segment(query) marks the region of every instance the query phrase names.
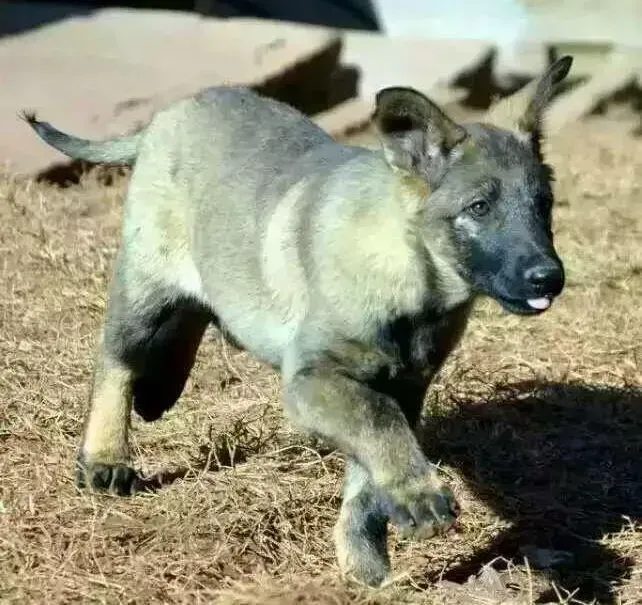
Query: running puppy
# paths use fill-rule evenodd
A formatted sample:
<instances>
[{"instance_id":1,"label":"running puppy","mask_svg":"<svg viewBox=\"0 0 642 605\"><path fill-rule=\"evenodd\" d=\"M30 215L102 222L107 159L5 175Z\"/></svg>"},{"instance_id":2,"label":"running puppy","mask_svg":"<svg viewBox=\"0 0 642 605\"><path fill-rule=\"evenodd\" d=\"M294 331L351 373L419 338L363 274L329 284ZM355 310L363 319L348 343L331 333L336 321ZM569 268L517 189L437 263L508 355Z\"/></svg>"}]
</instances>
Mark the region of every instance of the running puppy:
<instances>
[{"instance_id":1,"label":"running puppy","mask_svg":"<svg viewBox=\"0 0 642 605\"><path fill-rule=\"evenodd\" d=\"M148 421L160 418L180 397L206 326L213 321L239 344L282 373L283 403L293 423L333 444L348 457L344 499L334 534L341 568L371 585L379 585L390 571L386 542L388 520L418 538L448 530L458 513L455 499L421 449L414 433L430 381L460 338L476 295L489 295L510 312L525 315L541 313L564 288L564 270L553 244L551 227L552 173L540 154L541 118L557 84L567 76L573 59L564 56L515 98L500 103L484 123L457 124L420 92L395 86L378 92L373 119L381 139L380 151L341 145L295 109L241 88L210 88L157 113L143 133L97 143L66 135L32 115L24 116L42 139L68 156L86 161L135 164L125 204L123 232L96 361L92 392L79 455L79 485L126 494L136 482L128 445L131 408Z\"/></svg>"}]
</instances>

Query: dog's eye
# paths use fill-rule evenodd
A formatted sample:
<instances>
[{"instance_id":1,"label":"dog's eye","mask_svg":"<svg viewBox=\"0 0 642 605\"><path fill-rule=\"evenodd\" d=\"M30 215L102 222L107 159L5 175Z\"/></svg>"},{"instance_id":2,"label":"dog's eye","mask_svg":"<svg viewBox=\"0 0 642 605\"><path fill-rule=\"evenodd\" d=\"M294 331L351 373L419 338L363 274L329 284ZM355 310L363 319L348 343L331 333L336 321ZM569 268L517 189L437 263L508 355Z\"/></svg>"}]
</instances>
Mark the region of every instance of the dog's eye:
<instances>
[{"instance_id":1,"label":"dog's eye","mask_svg":"<svg viewBox=\"0 0 642 605\"><path fill-rule=\"evenodd\" d=\"M490 210L490 206L488 202L484 200L477 200L471 204L468 208L473 215L480 217L486 215Z\"/></svg>"}]
</instances>

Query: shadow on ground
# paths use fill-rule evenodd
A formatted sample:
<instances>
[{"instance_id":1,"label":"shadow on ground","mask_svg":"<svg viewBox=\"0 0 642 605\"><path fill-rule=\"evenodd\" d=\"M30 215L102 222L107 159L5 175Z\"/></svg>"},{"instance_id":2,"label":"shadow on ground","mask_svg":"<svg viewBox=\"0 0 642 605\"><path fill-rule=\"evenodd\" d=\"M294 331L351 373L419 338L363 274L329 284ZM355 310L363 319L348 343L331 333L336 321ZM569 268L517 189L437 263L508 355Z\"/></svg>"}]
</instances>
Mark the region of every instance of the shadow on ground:
<instances>
[{"instance_id":1,"label":"shadow on ground","mask_svg":"<svg viewBox=\"0 0 642 605\"><path fill-rule=\"evenodd\" d=\"M459 582L478 572L485 563L497 557L523 561L523 547L528 546L569 552L570 559L545 573L569 590L579 589L575 598L614 604L613 585L629 576L632 563L599 542L606 533L617 532L630 522L642 519L642 391L581 384L522 382L497 389L489 398L457 400L451 410L427 418L422 437L428 455L459 470L479 498L486 502L503 518L513 523L512 528L499 536L492 544L469 560L459 561L444 574L443 579ZM543 595L539 602L554 600L554 595Z\"/></svg>"},{"instance_id":2,"label":"shadow on ground","mask_svg":"<svg viewBox=\"0 0 642 605\"><path fill-rule=\"evenodd\" d=\"M616 605L615 586L630 576L633 562L600 542L603 537L642 520L642 390L608 387L600 385L529 382L518 382L496 389L487 397L468 394L459 399L449 393L446 404L430 405L421 435L428 458L454 468L462 475L476 497L488 504L498 515L513 525L470 559L454 561L439 577L425 577L426 586L440 579L461 583L480 572L489 561L504 558L519 564L526 554L533 569L539 564L528 552L551 549L567 555L566 559L540 571L580 601ZM266 419L258 417L251 421L241 417L230 432L211 436L188 467L164 471L140 480L139 489L154 491L195 473L213 472L239 464L272 448L272 433L265 431ZM557 602L556 595L542 593L536 603Z\"/></svg>"},{"instance_id":3,"label":"shadow on ground","mask_svg":"<svg viewBox=\"0 0 642 605\"><path fill-rule=\"evenodd\" d=\"M191 460L189 465L169 470L162 470L146 477L139 477L134 490L156 492L180 480L206 472L217 472L226 468L231 468L244 463L250 458L272 449L276 432L275 417L270 421L267 417L270 408L262 408L255 414L239 417L227 431L218 432L215 425L211 425L207 441L199 447L198 455ZM221 381L221 387L225 388L237 382L236 377Z\"/></svg>"}]
</instances>

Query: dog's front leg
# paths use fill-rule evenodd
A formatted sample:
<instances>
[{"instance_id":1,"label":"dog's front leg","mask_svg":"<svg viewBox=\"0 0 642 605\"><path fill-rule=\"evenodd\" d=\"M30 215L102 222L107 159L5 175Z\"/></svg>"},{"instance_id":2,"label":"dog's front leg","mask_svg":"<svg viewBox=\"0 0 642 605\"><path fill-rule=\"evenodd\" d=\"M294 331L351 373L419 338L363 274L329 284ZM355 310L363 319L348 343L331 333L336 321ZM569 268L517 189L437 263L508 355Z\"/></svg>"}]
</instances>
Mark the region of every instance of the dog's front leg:
<instances>
[{"instance_id":1,"label":"dog's front leg","mask_svg":"<svg viewBox=\"0 0 642 605\"><path fill-rule=\"evenodd\" d=\"M299 358L286 364L284 375L284 405L291 419L306 431L332 443L350 457L343 508L335 531L339 560L345 570L353 573L369 584L379 584L387 573L389 565L385 545L385 520L390 519L408 536L429 537L450 527L455 519L457 508L453 494L440 480L433 465L427 460L401 408L393 398L373 389L346 373L344 367L324 355L311 362Z\"/></svg>"},{"instance_id":2,"label":"dog's front leg","mask_svg":"<svg viewBox=\"0 0 642 605\"><path fill-rule=\"evenodd\" d=\"M338 563L343 572L353 575L366 584L378 587L386 578L390 570L390 563L387 548L387 529L388 517L381 508L374 485L368 471L352 457L347 460L342 506L334 530L334 538Z\"/></svg>"}]
</instances>

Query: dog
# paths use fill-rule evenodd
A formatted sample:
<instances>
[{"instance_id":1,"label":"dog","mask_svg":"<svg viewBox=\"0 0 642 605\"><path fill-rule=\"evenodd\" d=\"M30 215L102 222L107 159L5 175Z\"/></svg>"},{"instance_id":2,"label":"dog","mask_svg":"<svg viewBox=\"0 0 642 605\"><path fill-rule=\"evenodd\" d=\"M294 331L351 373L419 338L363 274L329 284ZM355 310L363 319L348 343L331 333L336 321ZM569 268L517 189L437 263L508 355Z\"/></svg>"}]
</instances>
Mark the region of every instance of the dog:
<instances>
[{"instance_id":1,"label":"dog","mask_svg":"<svg viewBox=\"0 0 642 605\"><path fill-rule=\"evenodd\" d=\"M456 500L420 447L415 433L429 384L464 332L475 298L488 295L511 314L540 315L564 288L564 266L554 247L552 230L553 172L541 156L542 118L558 84L568 75L573 59L565 55L514 97L499 101L484 121L459 124L422 93L407 87L388 87L377 92L372 120L381 144L375 150L341 144L295 109L242 87L212 87L157 112L142 132L98 143L68 135L28 113L23 116L44 141L69 157L90 162L133 165L124 208L123 230L95 359L92 389L78 457L78 485L128 495L137 482L127 442L132 408L145 420L155 420L174 405L182 392L206 326L213 323L254 356L281 373L283 406L294 426L333 445L347 457L343 502L333 534L341 570L374 587L391 574L386 542L389 521L406 535L424 539L450 529L459 512Z\"/></svg>"}]
</instances>

